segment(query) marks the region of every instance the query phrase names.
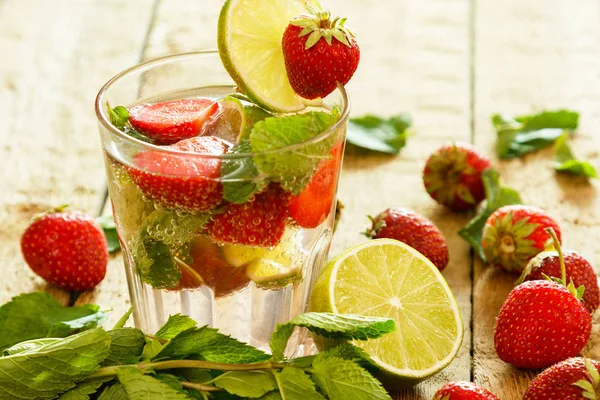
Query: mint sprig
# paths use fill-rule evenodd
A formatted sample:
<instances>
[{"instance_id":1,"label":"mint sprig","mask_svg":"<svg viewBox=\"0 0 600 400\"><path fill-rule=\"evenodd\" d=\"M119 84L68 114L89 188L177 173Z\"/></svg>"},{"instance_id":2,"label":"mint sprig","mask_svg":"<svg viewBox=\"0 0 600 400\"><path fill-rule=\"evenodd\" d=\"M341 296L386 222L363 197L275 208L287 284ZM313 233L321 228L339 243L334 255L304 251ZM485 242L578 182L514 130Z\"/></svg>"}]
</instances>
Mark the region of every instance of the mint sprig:
<instances>
[{"instance_id":1,"label":"mint sprig","mask_svg":"<svg viewBox=\"0 0 600 400\"><path fill-rule=\"evenodd\" d=\"M560 172L591 178L600 178L599 174L594 166L588 162L577 159L573 153L568 143L568 135L563 133L556 141L554 145L554 169Z\"/></svg>"},{"instance_id":2,"label":"mint sprig","mask_svg":"<svg viewBox=\"0 0 600 400\"><path fill-rule=\"evenodd\" d=\"M383 118L372 115L367 115L360 117L351 118L348 123L347 142L353 145L364 149L396 155L406 144L409 133L409 129L412 124L411 117L407 114L398 114L387 118Z\"/></svg>"}]
</instances>

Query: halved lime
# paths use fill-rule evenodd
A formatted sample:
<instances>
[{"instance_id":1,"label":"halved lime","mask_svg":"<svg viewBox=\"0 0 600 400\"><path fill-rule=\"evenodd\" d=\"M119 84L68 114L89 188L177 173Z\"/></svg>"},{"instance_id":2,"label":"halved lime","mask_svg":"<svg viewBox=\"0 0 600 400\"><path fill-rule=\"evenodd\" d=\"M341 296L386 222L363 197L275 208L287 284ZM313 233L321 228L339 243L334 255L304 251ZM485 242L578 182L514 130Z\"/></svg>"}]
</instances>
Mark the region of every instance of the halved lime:
<instances>
[{"instance_id":1,"label":"halved lime","mask_svg":"<svg viewBox=\"0 0 600 400\"><path fill-rule=\"evenodd\" d=\"M229 95L218 101L221 108L221 114L211 130L211 135L219 137L235 145L244 139L248 139L253 126L257 122L273 115L254 104L240 98L235 95Z\"/></svg>"},{"instance_id":2,"label":"halved lime","mask_svg":"<svg viewBox=\"0 0 600 400\"><path fill-rule=\"evenodd\" d=\"M329 262L319 275L312 291L309 310L316 311L365 315L391 318L395 320L396 330L380 338L366 341L357 341L353 343L366 351L380 369L379 377L388 388L399 388L413 385L439 371L450 363L459 350L463 336L463 325L459 308L449 287L437 268L423 255L404 243L390 239L378 239L362 243L347 250ZM317 340L317 344L326 347L329 343Z\"/></svg>"},{"instance_id":3,"label":"halved lime","mask_svg":"<svg viewBox=\"0 0 600 400\"><path fill-rule=\"evenodd\" d=\"M281 112L295 112L305 107L290 85L285 66L282 49L282 37L287 26L292 19L305 12L305 0L227 0L222 7L218 24L218 48L223 64L240 89L254 102L266 109Z\"/></svg>"}]
</instances>

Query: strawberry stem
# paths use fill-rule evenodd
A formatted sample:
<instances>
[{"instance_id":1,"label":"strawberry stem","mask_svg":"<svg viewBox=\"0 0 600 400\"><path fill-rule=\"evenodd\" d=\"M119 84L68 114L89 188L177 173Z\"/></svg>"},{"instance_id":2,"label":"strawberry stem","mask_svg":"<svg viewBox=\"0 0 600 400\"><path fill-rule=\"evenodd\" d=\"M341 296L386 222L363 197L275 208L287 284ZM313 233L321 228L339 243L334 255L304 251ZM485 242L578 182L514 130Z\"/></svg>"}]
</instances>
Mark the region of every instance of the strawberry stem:
<instances>
[{"instance_id":1,"label":"strawberry stem","mask_svg":"<svg viewBox=\"0 0 600 400\"><path fill-rule=\"evenodd\" d=\"M562 250L559 240L554 229L550 227L545 229L545 230L552 238L553 243L556 250L558 254L561 271L561 278L565 285L567 285L566 267Z\"/></svg>"}]
</instances>

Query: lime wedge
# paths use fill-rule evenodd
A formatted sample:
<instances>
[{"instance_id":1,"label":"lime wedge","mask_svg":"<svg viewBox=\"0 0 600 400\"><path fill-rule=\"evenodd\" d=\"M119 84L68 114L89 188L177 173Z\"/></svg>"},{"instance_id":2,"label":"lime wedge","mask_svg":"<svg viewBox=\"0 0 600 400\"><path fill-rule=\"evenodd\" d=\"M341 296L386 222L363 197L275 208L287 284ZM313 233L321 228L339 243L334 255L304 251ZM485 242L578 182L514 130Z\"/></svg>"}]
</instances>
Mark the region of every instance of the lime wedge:
<instances>
[{"instance_id":1,"label":"lime wedge","mask_svg":"<svg viewBox=\"0 0 600 400\"><path fill-rule=\"evenodd\" d=\"M395 389L411 386L431 376L449 364L457 354L463 339L463 324L457 303L445 280L436 267L418 251L399 241L388 239L378 239L365 242L347 250L329 262L319 275L312 290L309 310L326 312L354 314L394 318L397 330L378 339L353 342L368 353L380 370L379 377L387 388ZM316 339L318 347L326 347L332 344Z\"/></svg>"},{"instance_id":2,"label":"lime wedge","mask_svg":"<svg viewBox=\"0 0 600 400\"><path fill-rule=\"evenodd\" d=\"M223 64L240 89L254 102L266 109L281 112L292 112L301 110L305 107L293 90L288 79L283 56L281 40L289 21L303 13L305 9L305 0L227 0L222 7L218 24L218 48Z\"/></svg>"},{"instance_id":3,"label":"lime wedge","mask_svg":"<svg viewBox=\"0 0 600 400\"><path fill-rule=\"evenodd\" d=\"M286 266L273 260L265 259L257 259L249 264L246 268L246 276L261 287L265 287L267 283L266 287L275 289L281 285L285 286L290 283L293 282L301 270L301 265Z\"/></svg>"},{"instance_id":4,"label":"lime wedge","mask_svg":"<svg viewBox=\"0 0 600 400\"><path fill-rule=\"evenodd\" d=\"M230 95L218 101L221 107L221 113L212 129L211 135L220 137L222 139L226 140L235 145L244 139L248 139L253 126L257 122L273 115L250 102L239 98L234 95Z\"/></svg>"}]
</instances>

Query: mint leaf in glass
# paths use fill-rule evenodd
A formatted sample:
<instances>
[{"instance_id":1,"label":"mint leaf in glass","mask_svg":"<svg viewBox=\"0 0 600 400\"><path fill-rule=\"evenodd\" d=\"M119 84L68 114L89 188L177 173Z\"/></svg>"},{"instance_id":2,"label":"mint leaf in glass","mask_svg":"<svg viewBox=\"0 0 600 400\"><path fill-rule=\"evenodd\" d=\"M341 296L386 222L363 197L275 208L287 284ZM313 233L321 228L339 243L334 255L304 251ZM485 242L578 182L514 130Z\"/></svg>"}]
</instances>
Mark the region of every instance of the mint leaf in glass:
<instances>
[{"instance_id":1,"label":"mint leaf in glass","mask_svg":"<svg viewBox=\"0 0 600 400\"><path fill-rule=\"evenodd\" d=\"M268 181L264 175L260 173L255 164L253 157L242 157L244 158L224 159L221 165L221 174L223 181L223 195L224 199L232 203L239 204L245 203L255 194L261 191L268 185ZM238 154L249 153L252 151L250 141L243 141L231 151L231 154Z\"/></svg>"},{"instance_id":2,"label":"mint leaf in glass","mask_svg":"<svg viewBox=\"0 0 600 400\"><path fill-rule=\"evenodd\" d=\"M129 124L129 113L127 109L122 106L118 106L111 108L108 102L106 104L111 124L120 130L124 130L122 129Z\"/></svg>"},{"instance_id":3,"label":"mint leaf in glass","mask_svg":"<svg viewBox=\"0 0 600 400\"><path fill-rule=\"evenodd\" d=\"M146 343L145 336L140 330L132 328L122 328L114 330L108 331L111 341L110 350L109 354L105 360L102 366L132 364L138 362L140 359Z\"/></svg>"},{"instance_id":4,"label":"mint leaf in glass","mask_svg":"<svg viewBox=\"0 0 600 400\"><path fill-rule=\"evenodd\" d=\"M57 400L86 400L90 399L90 395L95 394L98 389L105 383L112 380L112 376L111 378L98 379L82 382L78 384L73 388L61 395Z\"/></svg>"},{"instance_id":5,"label":"mint leaf in glass","mask_svg":"<svg viewBox=\"0 0 600 400\"><path fill-rule=\"evenodd\" d=\"M589 178L600 178L596 169L593 165L588 162L577 159L573 153L568 143L568 134L563 134L556 140L554 147L554 169L558 171L574 175L583 176Z\"/></svg>"},{"instance_id":6,"label":"mint leaf in glass","mask_svg":"<svg viewBox=\"0 0 600 400\"><path fill-rule=\"evenodd\" d=\"M123 367L118 370L118 377L119 381L123 386L129 400L147 400L153 398L164 400L190 400L185 392L180 391L161 381L151 376L145 374L141 371L134 367Z\"/></svg>"},{"instance_id":7,"label":"mint leaf in glass","mask_svg":"<svg viewBox=\"0 0 600 400\"><path fill-rule=\"evenodd\" d=\"M164 289L176 287L182 277L182 273L178 265L171 247L167 245L163 242L154 240L146 234L142 233L140 237L135 241L131 243L132 255L135 261L137 270L141 279L156 289Z\"/></svg>"},{"instance_id":8,"label":"mint leaf in glass","mask_svg":"<svg viewBox=\"0 0 600 400\"><path fill-rule=\"evenodd\" d=\"M120 246L119 238L116 230L116 226L112 215L108 215L96 218L96 222L99 224L103 231L107 240L108 249L109 253L113 253L119 251L121 247Z\"/></svg>"},{"instance_id":9,"label":"mint leaf in glass","mask_svg":"<svg viewBox=\"0 0 600 400\"><path fill-rule=\"evenodd\" d=\"M30 351L0 358L0 397L15 399L53 399L58 395L74 387L79 382L98 369L109 353L110 341L109 335L101 329L97 328L74 335L62 340L39 347L34 351Z\"/></svg>"},{"instance_id":10,"label":"mint leaf in glass","mask_svg":"<svg viewBox=\"0 0 600 400\"><path fill-rule=\"evenodd\" d=\"M351 361L331 356L325 356L320 354L315 357L313 364L313 379L330 400L391 400L390 396L382 386L380 382L373 377L370 373Z\"/></svg>"},{"instance_id":11,"label":"mint leaf in glass","mask_svg":"<svg viewBox=\"0 0 600 400\"><path fill-rule=\"evenodd\" d=\"M196 327L196 323L193 319L186 315L176 314L170 316L166 323L156 332L155 336L165 339L171 339L176 336L182 332Z\"/></svg>"},{"instance_id":12,"label":"mint leaf in glass","mask_svg":"<svg viewBox=\"0 0 600 400\"><path fill-rule=\"evenodd\" d=\"M483 171L482 176L486 197L486 206L457 233L470 244L481 259L485 261L485 257L481 243L483 230L485 223L491 214L499 208L506 205L521 204L521 199L519 193L513 189L503 186L500 179L500 175L498 171L492 168L489 168Z\"/></svg>"},{"instance_id":13,"label":"mint leaf in glass","mask_svg":"<svg viewBox=\"0 0 600 400\"><path fill-rule=\"evenodd\" d=\"M498 114L492 115L492 122L497 132L498 136L496 148L499 158L504 159L516 158L552 145L565 131L572 131L576 129L578 125L579 113L568 110L559 110L557 111L547 111L531 115L525 115L514 117Z\"/></svg>"},{"instance_id":14,"label":"mint leaf in glass","mask_svg":"<svg viewBox=\"0 0 600 400\"><path fill-rule=\"evenodd\" d=\"M318 393L315 387L315 383L310 378L303 370L292 367L285 367L279 372L273 372L280 392L282 397L287 400L325 400L325 397Z\"/></svg>"},{"instance_id":15,"label":"mint leaf in glass","mask_svg":"<svg viewBox=\"0 0 600 400\"><path fill-rule=\"evenodd\" d=\"M304 114L267 118L255 124L250 134L250 143L252 152L256 153L253 159L257 169L274 181L279 182L285 190L294 194L299 194L313 176L320 161L328 157L330 151L336 141L340 139L341 135L331 134L324 138L313 142L300 144L315 137L329 129L336 121L336 116L322 112L310 112ZM292 150L282 151L275 151L290 145L300 145Z\"/></svg>"},{"instance_id":16,"label":"mint leaf in glass","mask_svg":"<svg viewBox=\"0 0 600 400\"><path fill-rule=\"evenodd\" d=\"M268 371L231 371L223 374L214 379L214 385L225 390L229 393L239 396L249 398L258 398L277 388L277 383L272 373Z\"/></svg>"},{"instance_id":17,"label":"mint leaf in glass","mask_svg":"<svg viewBox=\"0 0 600 400\"><path fill-rule=\"evenodd\" d=\"M399 114L386 118L370 115L354 118L350 118L348 125L347 138L347 142L355 146L369 150L397 155L406 144L409 131L412 122L410 116L406 114Z\"/></svg>"},{"instance_id":18,"label":"mint leaf in glass","mask_svg":"<svg viewBox=\"0 0 600 400\"><path fill-rule=\"evenodd\" d=\"M87 305L72 307L64 307L50 295L44 292L35 292L19 295L0 307L0 350L4 349L22 341L43 338L49 336L57 338L64 337L79 332L94 328L105 319L105 314L97 305Z\"/></svg>"},{"instance_id":19,"label":"mint leaf in glass","mask_svg":"<svg viewBox=\"0 0 600 400\"><path fill-rule=\"evenodd\" d=\"M180 214L174 211L160 210L154 210L144 221L142 229L151 239L162 242L168 245L174 244L178 244L190 241L195 236L205 227L210 218L210 213L190 214Z\"/></svg>"}]
</instances>

